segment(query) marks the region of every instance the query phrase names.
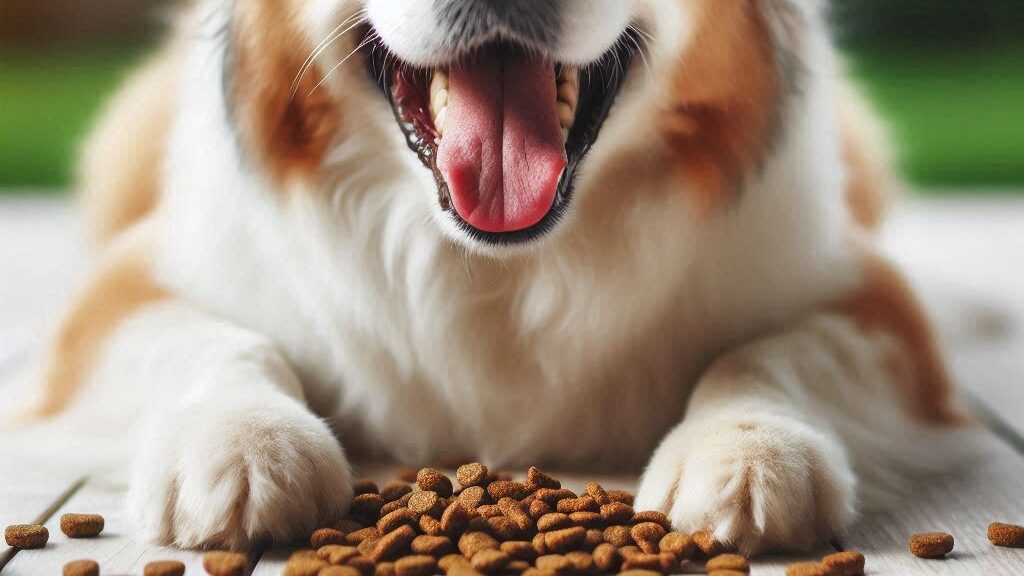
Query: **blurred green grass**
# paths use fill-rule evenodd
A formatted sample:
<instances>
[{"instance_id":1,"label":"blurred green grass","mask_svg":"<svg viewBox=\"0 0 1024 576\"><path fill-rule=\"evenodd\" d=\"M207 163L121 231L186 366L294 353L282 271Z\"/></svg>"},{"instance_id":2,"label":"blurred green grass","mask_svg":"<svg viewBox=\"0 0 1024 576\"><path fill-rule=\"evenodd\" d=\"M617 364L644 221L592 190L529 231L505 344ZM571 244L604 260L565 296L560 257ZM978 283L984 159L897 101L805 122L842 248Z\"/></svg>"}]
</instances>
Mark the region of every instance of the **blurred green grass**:
<instances>
[{"instance_id":1,"label":"blurred green grass","mask_svg":"<svg viewBox=\"0 0 1024 576\"><path fill-rule=\"evenodd\" d=\"M16 188L56 188L68 186L72 179L73 165L79 143L89 129L104 100L127 71L140 59L145 49L139 46L95 48L85 51L63 52L0 52L0 192Z\"/></svg>"},{"instance_id":2,"label":"blurred green grass","mask_svg":"<svg viewBox=\"0 0 1024 576\"><path fill-rule=\"evenodd\" d=\"M899 146L904 172L918 185L941 188L974 187L1024 189L1024 46L995 50L953 51L943 54L861 48L850 55L851 69L888 119ZM75 51L19 53L0 52L0 192L19 188L62 189L71 183L75 153L106 96L147 50L143 45Z\"/></svg>"}]
</instances>

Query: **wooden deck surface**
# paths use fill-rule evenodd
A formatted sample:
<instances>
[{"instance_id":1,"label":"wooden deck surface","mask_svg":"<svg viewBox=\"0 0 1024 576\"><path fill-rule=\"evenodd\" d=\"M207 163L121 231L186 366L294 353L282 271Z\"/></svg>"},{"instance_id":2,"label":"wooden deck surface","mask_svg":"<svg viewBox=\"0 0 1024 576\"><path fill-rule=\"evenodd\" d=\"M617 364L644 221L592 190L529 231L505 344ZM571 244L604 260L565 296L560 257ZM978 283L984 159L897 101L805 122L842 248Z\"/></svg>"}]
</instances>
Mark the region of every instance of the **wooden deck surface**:
<instances>
[{"instance_id":1,"label":"wooden deck surface","mask_svg":"<svg viewBox=\"0 0 1024 576\"><path fill-rule=\"evenodd\" d=\"M984 424L975 431L981 447L977 461L915 487L915 493L881 513L865 516L840 546L864 551L871 575L1024 575L1024 550L995 549L986 539L986 526L993 521L1024 523L1024 338L1020 326L1024 317L1024 201L1013 199L917 201L898 209L885 237L887 244L920 286L942 329L959 383ZM75 558L95 558L103 568L103 574L140 575L146 562L156 559L182 559L188 566L188 574L204 574L198 553L154 546L133 536L123 509L123 493L87 479L54 477L23 467L14 454L0 454L0 524L44 522L50 527L50 543L44 550L16 552L0 545L0 573L4 576L60 575L62 564ZM48 319L84 269L85 251L68 203L60 201L0 199L0 362L0 405L13 397L13 381L43 337ZM905 539L916 531L951 531L958 541L954 554L944 561L917 560L906 551ZM108 526L100 539L77 541L66 539L55 524L65 511L96 512L105 515ZM281 575L287 550L252 550L252 575ZM817 553L800 558L766 558L753 562L754 575L783 575L788 562L819 557ZM609 479L609 483L631 488L635 478Z\"/></svg>"}]
</instances>

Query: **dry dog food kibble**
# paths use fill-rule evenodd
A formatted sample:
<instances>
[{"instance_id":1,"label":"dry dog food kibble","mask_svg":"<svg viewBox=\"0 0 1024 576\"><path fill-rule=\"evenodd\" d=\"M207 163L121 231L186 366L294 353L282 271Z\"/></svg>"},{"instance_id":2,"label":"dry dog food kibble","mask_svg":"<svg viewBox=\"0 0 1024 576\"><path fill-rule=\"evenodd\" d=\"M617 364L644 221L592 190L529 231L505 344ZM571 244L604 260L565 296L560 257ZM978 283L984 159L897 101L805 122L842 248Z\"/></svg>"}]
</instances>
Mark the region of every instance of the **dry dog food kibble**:
<instances>
[{"instance_id":1,"label":"dry dog food kibble","mask_svg":"<svg viewBox=\"0 0 1024 576\"><path fill-rule=\"evenodd\" d=\"M248 561L245 554L222 551L212 551L205 554L203 558L203 566L206 572L212 576L241 576L245 571Z\"/></svg>"},{"instance_id":2,"label":"dry dog food kibble","mask_svg":"<svg viewBox=\"0 0 1024 576\"><path fill-rule=\"evenodd\" d=\"M104 527L104 520L103 516L96 514L63 514L60 519L60 527L62 532L70 538L85 538L94 537L100 534Z\"/></svg>"},{"instance_id":3,"label":"dry dog food kibble","mask_svg":"<svg viewBox=\"0 0 1024 576\"><path fill-rule=\"evenodd\" d=\"M828 555L822 558L822 563L830 568L832 576L860 576L864 574L865 566L865 557L861 553L854 551L845 551Z\"/></svg>"},{"instance_id":4,"label":"dry dog food kibble","mask_svg":"<svg viewBox=\"0 0 1024 576\"><path fill-rule=\"evenodd\" d=\"M727 570L737 572L747 573L751 570L748 561L745 557L735 554L723 554L709 560L706 564L706 568L709 572L716 570Z\"/></svg>"},{"instance_id":5,"label":"dry dog food kibble","mask_svg":"<svg viewBox=\"0 0 1024 576\"><path fill-rule=\"evenodd\" d=\"M831 576L831 571L829 567L824 564L812 562L802 562L800 563L792 564L787 567L786 576Z\"/></svg>"},{"instance_id":6,"label":"dry dog food kibble","mask_svg":"<svg viewBox=\"0 0 1024 576\"><path fill-rule=\"evenodd\" d=\"M1000 523L996 522L989 525L987 532L988 538L992 544L1002 547L1019 548L1024 548L1024 526Z\"/></svg>"},{"instance_id":7,"label":"dry dog food kibble","mask_svg":"<svg viewBox=\"0 0 1024 576\"><path fill-rule=\"evenodd\" d=\"M163 561L156 561L145 564L143 572L144 576L183 576L185 572L186 567L183 562L172 560L167 560Z\"/></svg>"},{"instance_id":8,"label":"dry dog food kibble","mask_svg":"<svg viewBox=\"0 0 1024 576\"><path fill-rule=\"evenodd\" d=\"M912 536L908 541L908 545L911 553L920 558L935 559L943 558L954 549L954 540L953 536L947 533L925 533Z\"/></svg>"},{"instance_id":9,"label":"dry dog food kibble","mask_svg":"<svg viewBox=\"0 0 1024 576\"><path fill-rule=\"evenodd\" d=\"M84 559L69 562L64 565L62 571L63 576L99 576L100 572L100 568L97 562L92 560Z\"/></svg>"},{"instance_id":10,"label":"dry dog food kibble","mask_svg":"<svg viewBox=\"0 0 1024 576\"><path fill-rule=\"evenodd\" d=\"M33 525L14 525L8 526L5 530L5 540L8 546L18 549L36 549L44 547L48 540L49 532L45 526L32 524Z\"/></svg>"}]
</instances>

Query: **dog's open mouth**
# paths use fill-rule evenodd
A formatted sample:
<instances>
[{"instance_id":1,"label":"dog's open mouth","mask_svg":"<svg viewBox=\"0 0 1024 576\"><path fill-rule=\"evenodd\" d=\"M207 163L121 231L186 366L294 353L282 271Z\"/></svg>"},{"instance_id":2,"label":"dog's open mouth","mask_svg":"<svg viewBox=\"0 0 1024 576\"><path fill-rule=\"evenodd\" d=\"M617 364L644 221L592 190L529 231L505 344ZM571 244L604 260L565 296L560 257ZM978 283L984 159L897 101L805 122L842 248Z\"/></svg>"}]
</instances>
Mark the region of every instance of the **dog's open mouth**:
<instances>
[{"instance_id":1,"label":"dog's open mouth","mask_svg":"<svg viewBox=\"0 0 1024 576\"><path fill-rule=\"evenodd\" d=\"M571 199L577 168L595 141L623 83L637 43L625 39L598 61L581 69L548 61L514 45L499 42L485 46L453 65L431 69L416 68L397 61L381 44L372 48L370 60L371 70L389 99L396 117L410 147L434 174L441 205L467 233L478 240L493 244L514 244L542 236L557 223Z\"/></svg>"}]
</instances>

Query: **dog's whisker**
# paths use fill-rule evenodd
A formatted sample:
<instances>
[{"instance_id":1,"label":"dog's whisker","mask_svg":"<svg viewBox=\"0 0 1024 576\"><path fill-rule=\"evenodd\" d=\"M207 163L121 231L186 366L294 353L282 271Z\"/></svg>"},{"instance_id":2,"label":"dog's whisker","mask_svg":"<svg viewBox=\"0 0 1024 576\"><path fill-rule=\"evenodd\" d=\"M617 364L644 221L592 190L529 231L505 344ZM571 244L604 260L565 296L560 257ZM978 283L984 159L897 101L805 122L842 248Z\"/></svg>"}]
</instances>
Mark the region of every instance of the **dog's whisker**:
<instances>
[{"instance_id":1,"label":"dog's whisker","mask_svg":"<svg viewBox=\"0 0 1024 576\"><path fill-rule=\"evenodd\" d=\"M319 44L313 51L300 68L292 84L290 92L290 98L294 98L295 94L302 79L320 56L335 42L354 29L365 22L365 14L361 11L349 17L331 32L326 39ZM349 24L347 28L339 32L339 29ZM353 18L357 21L352 22Z\"/></svg>"},{"instance_id":2,"label":"dog's whisker","mask_svg":"<svg viewBox=\"0 0 1024 576\"><path fill-rule=\"evenodd\" d=\"M372 38L368 36L338 63L332 68L328 72L307 95L307 98L313 94L318 89L344 64L354 55L371 42L372 42Z\"/></svg>"}]
</instances>

